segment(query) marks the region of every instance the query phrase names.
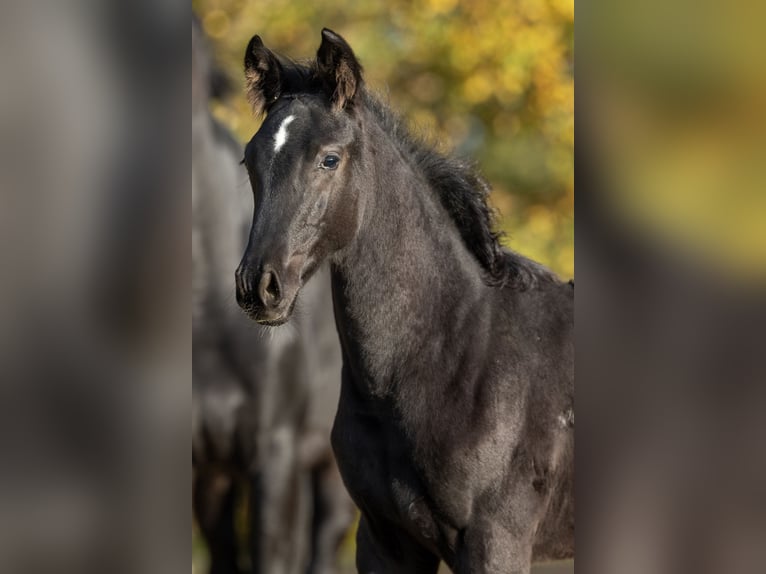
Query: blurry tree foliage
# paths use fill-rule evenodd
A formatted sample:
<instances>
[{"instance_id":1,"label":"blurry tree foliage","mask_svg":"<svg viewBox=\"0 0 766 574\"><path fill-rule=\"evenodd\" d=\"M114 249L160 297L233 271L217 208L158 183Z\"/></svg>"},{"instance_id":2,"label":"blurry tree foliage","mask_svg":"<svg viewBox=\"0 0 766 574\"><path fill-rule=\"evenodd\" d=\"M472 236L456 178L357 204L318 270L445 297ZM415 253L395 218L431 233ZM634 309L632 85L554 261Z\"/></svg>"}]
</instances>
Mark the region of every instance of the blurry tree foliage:
<instances>
[{"instance_id":1,"label":"blurry tree foliage","mask_svg":"<svg viewBox=\"0 0 766 574\"><path fill-rule=\"evenodd\" d=\"M566 278L574 274L573 213L574 177L574 101L573 58L574 0L418 0L337 0L328 3L311 0L193 0L192 5L214 45L219 63L240 83L243 51L250 37L257 32L271 49L297 59L313 56L319 44L321 27L327 26L346 37L365 67L366 83L411 121L412 128L438 144L441 149L472 158L494 187L493 199L510 247L547 264ZM215 107L214 112L245 142L259 126L241 93L230 101Z\"/></svg>"}]
</instances>

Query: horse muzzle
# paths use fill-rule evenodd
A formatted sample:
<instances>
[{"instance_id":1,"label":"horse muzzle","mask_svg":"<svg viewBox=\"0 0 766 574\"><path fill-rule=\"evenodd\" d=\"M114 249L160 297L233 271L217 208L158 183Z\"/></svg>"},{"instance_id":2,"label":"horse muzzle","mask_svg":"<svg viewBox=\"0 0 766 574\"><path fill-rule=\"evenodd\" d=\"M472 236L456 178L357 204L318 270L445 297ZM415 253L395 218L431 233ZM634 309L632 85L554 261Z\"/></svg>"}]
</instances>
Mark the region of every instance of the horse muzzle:
<instances>
[{"instance_id":1,"label":"horse muzzle","mask_svg":"<svg viewBox=\"0 0 766 574\"><path fill-rule=\"evenodd\" d=\"M237 303L248 315L252 319L260 324L271 326L278 326L288 321L292 312L299 288L299 274L293 279L289 276L294 274L284 271L280 273L274 266L268 264L256 267L242 263L235 273Z\"/></svg>"}]
</instances>

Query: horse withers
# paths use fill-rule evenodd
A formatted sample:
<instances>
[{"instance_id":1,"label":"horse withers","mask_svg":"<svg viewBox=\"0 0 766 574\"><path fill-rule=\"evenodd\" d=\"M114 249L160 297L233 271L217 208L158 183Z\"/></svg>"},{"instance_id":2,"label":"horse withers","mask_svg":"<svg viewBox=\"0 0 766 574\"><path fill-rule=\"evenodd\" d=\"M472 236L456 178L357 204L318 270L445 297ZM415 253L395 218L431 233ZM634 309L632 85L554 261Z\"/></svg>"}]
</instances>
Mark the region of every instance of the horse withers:
<instances>
[{"instance_id":1,"label":"horse withers","mask_svg":"<svg viewBox=\"0 0 766 574\"><path fill-rule=\"evenodd\" d=\"M345 484L363 514L357 536L357 565L360 573L435 573L441 559L457 573L528 573L533 561L573 557L574 545L573 461L574 457L573 284L561 282L546 268L503 248L491 226L487 184L466 163L442 155L409 134L403 122L365 87L361 66L346 41L325 28L315 62L300 65L270 51L256 35L244 54L247 92L256 112L266 113L265 121L246 147L245 159L256 201L248 246L236 274L237 301L251 318L266 326L288 322L299 293L324 260L331 261L335 316L343 351L342 391L331 439Z\"/></svg>"},{"instance_id":2,"label":"horse withers","mask_svg":"<svg viewBox=\"0 0 766 574\"><path fill-rule=\"evenodd\" d=\"M247 182L246 171L239 165L243 150L207 111L214 78L199 26L192 23L192 143L193 391L192 437L194 482L193 504L195 516L210 552L211 573L228 574L239 572L248 557L252 572L274 574L329 574L335 570L337 548L354 518L353 506L339 478L329 444L331 423L338 400L341 356L332 314L329 278L317 282L302 306L302 318L292 330L279 336L245 319L237 307L231 277L246 242L252 199L241 189ZM247 523L250 548L242 548L237 518L244 491L249 493L250 508Z\"/></svg>"}]
</instances>

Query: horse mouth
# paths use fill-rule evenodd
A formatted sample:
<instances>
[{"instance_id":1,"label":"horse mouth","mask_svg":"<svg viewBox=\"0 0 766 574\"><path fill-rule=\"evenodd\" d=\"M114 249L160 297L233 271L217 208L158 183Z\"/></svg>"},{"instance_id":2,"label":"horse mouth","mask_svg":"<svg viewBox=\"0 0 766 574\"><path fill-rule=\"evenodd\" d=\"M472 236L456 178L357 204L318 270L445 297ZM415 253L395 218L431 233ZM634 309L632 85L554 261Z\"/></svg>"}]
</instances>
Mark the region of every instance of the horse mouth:
<instances>
[{"instance_id":1,"label":"horse mouth","mask_svg":"<svg viewBox=\"0 0 766 574\"><path fill-rule=\"evenodd\" d=\"M254 321L260 325L271 327L277 327L283 325L288 322L289 318L290 317L286 316L281 318L275 319L254 319Z\"/></svg>"},{"instance_id":2,"label":"horse mouth","mask_svg":"<svg viewBox=\"0 0 766 574\"><path fill-rule=\"evenodd\" d=\"M243 310L249 318L260 325L270 327L278 327L283 325L291 319L296 299L295 297L290 303L283 308L271 309L267 309L261 306L253 305L242 306Z\"/></svg>"}]
</instances>

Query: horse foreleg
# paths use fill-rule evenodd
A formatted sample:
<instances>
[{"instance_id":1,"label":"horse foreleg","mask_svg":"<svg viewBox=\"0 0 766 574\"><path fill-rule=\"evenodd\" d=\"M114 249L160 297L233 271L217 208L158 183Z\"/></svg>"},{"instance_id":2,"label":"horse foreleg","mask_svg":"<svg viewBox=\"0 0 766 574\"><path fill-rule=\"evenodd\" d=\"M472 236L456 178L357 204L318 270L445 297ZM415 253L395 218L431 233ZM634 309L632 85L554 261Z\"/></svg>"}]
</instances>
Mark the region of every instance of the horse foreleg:
<instances>
[{"instance_id":1,"label":"horse foreleg","mask_svg":"<svg viewBox=\"0 0 766 574\"><path fill-rule=\"evenodd\" d=\"M456 554L456 563L453 570L456 574L530 574L533 545L532 540L533 536L531 532L526 536L517 536L510 532L495 521L489 520L474 524L466 530Z\"/></svg>"},{"instance_id":2,"label":"horse foreleg","mask_svg":"<svg viewBox=\"0 0 766 574\"><path fill-rule=\"evenodd\" d=\"M357 533L357 567L359 574L436 574L440 563L439 558L413 540L402 530L385 521L372 522L363 515Z\"/></svg>"}]
</instances>

